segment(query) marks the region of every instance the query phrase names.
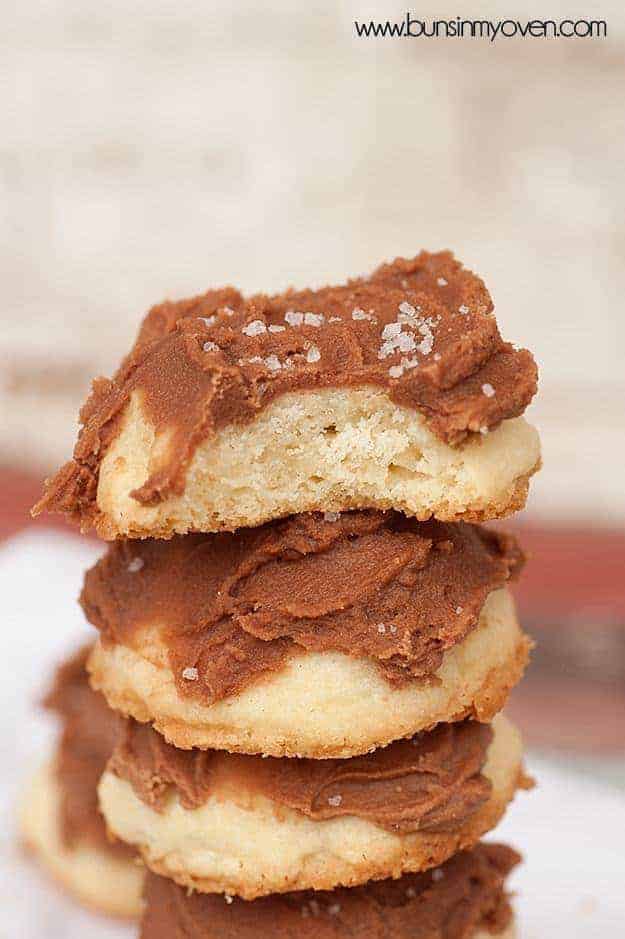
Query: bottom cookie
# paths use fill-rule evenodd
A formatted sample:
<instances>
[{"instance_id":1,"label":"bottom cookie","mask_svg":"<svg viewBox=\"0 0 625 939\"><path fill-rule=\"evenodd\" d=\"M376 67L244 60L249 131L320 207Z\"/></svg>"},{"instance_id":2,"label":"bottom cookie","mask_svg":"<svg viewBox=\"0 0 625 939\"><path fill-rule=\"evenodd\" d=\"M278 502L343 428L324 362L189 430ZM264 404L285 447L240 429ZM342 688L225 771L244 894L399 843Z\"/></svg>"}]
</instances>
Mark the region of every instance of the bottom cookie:
<instances>
[{"instance_id":1,"label":"bottom cookie","mask_svg":"<svg viewBox=\"0 0 625 939\"><path fill-rule=\"evenodd\" d=\"M22 805L21 818L21 833L27 848L31 850L42 864L65 889L83 905L108 915L129 918L139 917L142 909L141 897L145 872L137 857L121 854L112 846L100 845L88 838L68 846L63 839L60 819L61 795L53 766L49 765L42 768L33 780Z\"/></svg>"},{"instance_id":2,"label":"bottom cookie","mask_svg":"<svg viewBox=\"0 0 625 939\"><path fill-rule=\"evenodd\" d=\"M145 892L146 904L139 939L168 939L173 936L183 936L187 939L254 939L341 939L346 935L356 939L381 939L390 935L397 939L514 939L513 915L505 888L505 879L521 857L506 845L480 844L470 850L458 853L443 865L424 873L403 875L400 879L376 882L359 887L343 888L328 892L301 892L269 896L251 901L211 894L191 893L171 881L153 874L148 874Z\"/></svg>"}]
</instances>

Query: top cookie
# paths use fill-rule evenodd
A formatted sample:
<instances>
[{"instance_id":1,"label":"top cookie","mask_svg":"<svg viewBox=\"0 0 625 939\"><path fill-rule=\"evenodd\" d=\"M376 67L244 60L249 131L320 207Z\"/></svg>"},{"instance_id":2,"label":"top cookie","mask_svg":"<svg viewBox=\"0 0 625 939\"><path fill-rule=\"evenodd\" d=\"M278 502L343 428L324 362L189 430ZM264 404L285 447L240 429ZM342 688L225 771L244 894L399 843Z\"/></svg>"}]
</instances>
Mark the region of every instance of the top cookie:
<instances>
[{"instance_id":1,"label":"top cookie","mask_svg":"<svg viewBox=\"0 0 625 939\"><path fill-rule=\"evenodd\" d=\"M82 426L72 459L48 483L34 513L47 509L66 513L106 537L166 537L191 530L210 531L256 525L295 512L366 507L397 509L420 518L484 520L505 515L524 505L528 479L540 462L537 434L520 417L536 391L536 368L531 354L502 341L485 284L447 253L422 253L412 260L399 259L343 286L244 298L231 287L178 303L167 302L149 311L133 348L112 380L97 379L81 415Z\"/></svg>"}]
</instances>

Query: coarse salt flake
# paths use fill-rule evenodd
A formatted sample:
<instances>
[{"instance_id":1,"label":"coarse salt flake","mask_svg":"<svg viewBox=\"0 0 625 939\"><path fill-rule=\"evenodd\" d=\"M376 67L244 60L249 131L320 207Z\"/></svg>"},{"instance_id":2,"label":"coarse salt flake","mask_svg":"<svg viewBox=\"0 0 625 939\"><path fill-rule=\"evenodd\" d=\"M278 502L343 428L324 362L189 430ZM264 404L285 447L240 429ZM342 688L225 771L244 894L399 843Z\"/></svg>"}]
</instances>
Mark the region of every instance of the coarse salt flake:
<instances>
[{"instance_id":1,"label":"coarse salt flake","mask_svg":"<svg viewBox=\"0 0 625 939\"><path fill-rule=\"evenodd\" d=\"M354 308L352 312L352 319L356 321L367 321L376 322L376 318L371 312L367 312L360 308Z\"/></svg>"},{"instance_id":2,"label":"coarse salt flake","mask_svg":"<svg viewBox=\"0 0 625 939\"><path fill-rule=\"evenodd\" d=\"M204 352L215 352L220 351L219 346L214 342L210 341L206 341L202 347Z\"/></svg>"},{"instance_id":3,"label":"coarse salt flake","mask_svg":"<svg viewBox=\"0 0 625 939\"><path fill-rule=\"evenodd\" d=\"M494 387L489 383L484 383L481 387L483 394L487 397L492 397L496 394Z\"/></svg>"},{"instance_id":4,"label":"coarse salt flake","mask_svg":"<svg viewBox=\"0 0 625 939\"><path fill-rule=\"evenodd\" d=\"M198 678L198 669L194 667L185 667L182 672L183 679L190 681L196 681Z\"/></svg>"},{"instance_id":5,"label":"coarse salt flake","mask_svg":"<svg viewBox=\"0 0 625 939\"><path fill-rule=\"evenodd\" d=\"M270 324L267 330L271 333L277 333L285 331L286 327L281 325L274 324Z\"/></svg>"},{"instance_id":6,"label":"coarse salt flake","mask_svg":"<svg viewBox=\"0 0 625 939\"><path fill-rule=\"evenodd\" d=\"M341 514L337 512L327 511L323 513L323 517L326 522L335 522L339 520L340 515Z\"/></svg>"},{"instance_id":7,"label":"coarse salt flake","mask_svg":"<svg viewBox=\"0 0 625 939\"><path fill-rule=\"evenodd\" d=\"M455 610L456 615L460 615L463 611L463 607L461 606L457 606Z\"/></svg>"},{"instance_id":8,"label":"coarse salt flake","mask_svg":"<svg viewBox=\"0 0 625 939\"><path fill-rule=\"evenodd\" d=\"M304 320L304 314L300 312L292 311L286 311L284 318L287 323L292 326L298 326L302 324Z\"/></svg>"},{"instance_id":9,"label":"coarse salt flake","mask_svg":"<svg viewBox=\"0 0 625 939\"><path fill-rule=\"evenodd\" d=\"M396 365L389 368L388 373L391 378L400 378L403 374L404 369L402 365Z\"/></svg>"},{"instance_id":10,"label":"coarse salt flake","mask_svg":"<svg viewBox=\"0 0 625 939\"><path fill-rule=\"evenodd\" d=\"M337 807L341 805L342 800L342 796L339 794L337 794L332 796L328 797L328 804L333 807Z\"/></svg>"},{"instance_id":11,"label":"coarse salt flake","mask_svg":"<svg viewBox=\"0 0 625 939\"><path fill-rule=\"evenodd\" d=\"M377 629L378 633L383 634L385 634L386 630L386 628L385 624L381 623L377 625Z\"/></svg>"},{"instance_id":12,"label":"coarse salt flake","mask_svg":"<svg viewBox=\"0 0 625 939\"><path fill-rule=\"evenodd\" d=\"M207 327L211 327L215 323L216 319L215 315L212 315L208 317L199 317L199 318Z\"/></svg>"},{"instance_id":13,"label":"coarse salt flake","mask_svg":"<svg viewBox=\"0 0 625 939\"><path fill-rule=\"evenodd\" d=\"M398 347L400 351L404 353L411 352L415 350L417 346L413 336L408 333L401 333L398 337Z\"/></svg>"},{"instance_id":14,"label":"coarse salt flake","mask_svg":"<svg viewBox=\"0 0 625 939\"><path fill-rule=\"evenodd\" d=\"M143 559L137 556L132 559L129 563L127 569L130 573L135 573L139 571L143 568L144 564Z\"/></svg>"},{"instance_id":15,"label":"coarse salt flake","mask_svg":"<svg viewBox=\"0 0 625 939\"><path fill-rule=\"evenodd\" d=\"M448 285L448 281L443 277L442 276L437 278L437 285L441 287L444 287Z\"/></svg>"},{"instance_id":16,"label":"coarse salt flake","mask_svg":"<svg viewBox=\"0 0 625 939\"><path fill-rule=\"evenodd\" d=\"M246 335L251 337L266 333L267 328L264 322L260 320L254 320L243 326L242 332Z\"/></svg>"},{"instance_id":17,"label":"coarse salt flake","mask_svg":"<svg viewBox=\"0 0 625 939\"><path fill-rule=\"evenodd\" d=\"M382 331L382 339L385 340L393 339L399 336L402 331L402 327L401 323L397 322L393 322L385 325Z\"/></svg>"},{"instance_id":18,"label":"coarse salt flake","mask_svg":"<svg viewBox=\"0 0 625 939\"><path fill-rule=\"evenodd\" d=\"M304 324L309 326L320 327L324 323L325 319L324 314L317 314L310 312L306 312L304 315Z\"/></svg>"},{"instance_id":19,"label":"coarse salt flake","mask_svg":"<svg viewBox=\"0 0 625 939\"><path fill-rule=\"evenodd\" d=\"M415 315L416 313L415 307L405 301L401 302L398 308L400 312L406 316L411 317Z\"/></svg>"},{"instance_id":20,"label":"coarse salt flake","mask_svg":"<svg viewBox=\"0 0 625 939\"><path fill-rule=\"evenodd\" d=\"M318 347L313 344L308 350L306 356L307 362L311 364L319 361L321 357L320 351Z\"/></svg>"},{"instance_id":21,"label":"coarse salt flake","mask_svg":"<svg viewBox=\"0 0 625 939\"><path fill-rule=\"evenodd\" d=\"M270 371L276 371L281 370L282 366L278 358L275 354L273 354L268 356L263 362Z\"/></svg>"},{"instance_id":22,"label":"coarse salt flake","mask_svg":"<svg viewBox=\"0 0 625 939\"><path fill-rule=\"evenodd\" d=\"M469 313L469 307L463 304L459 306L458 311L460 314L465 315Z\"/></svg>"}]
</instances>

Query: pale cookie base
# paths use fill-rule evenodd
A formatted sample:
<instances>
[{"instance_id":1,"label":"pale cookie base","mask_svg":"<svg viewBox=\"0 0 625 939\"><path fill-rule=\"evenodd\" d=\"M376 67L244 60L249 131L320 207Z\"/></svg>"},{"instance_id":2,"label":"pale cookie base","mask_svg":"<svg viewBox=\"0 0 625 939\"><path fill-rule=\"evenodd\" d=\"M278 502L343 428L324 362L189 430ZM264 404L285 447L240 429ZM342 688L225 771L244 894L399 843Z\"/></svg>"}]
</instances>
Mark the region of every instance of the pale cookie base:
<instances>
[{"instance_id":1,"label":"pale cookie base","mask_svg":"<svg viewBox=\"0 0 625 939\"><path fill-rule=\"evenodd\" d=\"M141 636L141 653L124 646L97 644L88 663L93 687L104 693L111 707L141 722L149 722L177 748L212 748L277 756L346 757L360 754L439 723L470 716L488 722L503 706L510 690L520 678L528 657L529 641L518 625L511 594L502 588L487 597L478 627L463 641L446 653L436 683L414 682L398 688L389 685L372 661L335 653L307 653L288 662L284 668L239 693L207 706L179 695L167 659L166 651L153 634Z\"/></svg>"},{"instance_id":2,"label":"pale cookie base","mask_svg":"<svg viewBox=\"0 0 625 939\"><path fill-rule=\"evenodd\" d=\"M142 911L142 892L145 870L139 861L123 860L85 843L69 851L62 843L59 832L59 791L52 769L49 764L41 769L30 785L20 810L20 829L25 844L60 884L77 900L86 907L111 916L138 918Z\"/></svg>"},{"instance_id":3,"label":"pale cookie base","mask_svg":"<svg viewBox=\"0 0 625 939\"><path fill-rule=\"evenodd\" d=\"M421 412L395 405L383 391L368 387L287 393L258 415L251 423L227 427L197 448L188 468L184 493L153 506L142 506L129 493L142 486L167 452L167 436L157 437L144 415L138 394L134 394L124 417L121 432L103 457L99 477L96 527L103 538L165 536L192 530L211 531L258 525L274 518L312 510L339 511L364 507L399 510L423 520L432 516L448 521L462 519L477 521L509 515L525 505L529 477L539 468L540 450L537 432L522 418L507 421L487 435L474 435L457 447L448 446L431 432Z\"/></svg>"},{"instance_id":4,"label":"pale cookie base","mask_svg":"<svg viewBox=\"0 0 625 939\"><path fill-rule=\"evenodd\" d=\"M495 733L483 772L494 785L490 800L456 832L396 834L354 816L317 821L254 793L242 791L235 802L231 792L216 791L203 806L193 810L184 809L174 794L163 812L156 812L139 798L129 782L105 771L99 786L100 806L112 833L139 849L149 868L182 884L206 892L223 892L251 899L257 896L303 889L330 889L341 884L348 886L429 868L443 862L457 851L473 845L499 821L519 782L522 771L522 745L518 733L501 714L492 722Z\"/></svg>"}]
</instances>

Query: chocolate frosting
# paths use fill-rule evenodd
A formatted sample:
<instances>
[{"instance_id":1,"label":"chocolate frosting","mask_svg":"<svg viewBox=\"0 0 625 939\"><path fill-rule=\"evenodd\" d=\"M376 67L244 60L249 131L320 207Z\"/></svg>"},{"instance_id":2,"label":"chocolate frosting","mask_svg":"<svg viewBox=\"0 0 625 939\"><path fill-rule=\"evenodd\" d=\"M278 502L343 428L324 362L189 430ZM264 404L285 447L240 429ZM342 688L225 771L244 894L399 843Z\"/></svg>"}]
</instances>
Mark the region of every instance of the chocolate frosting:
<instances>
[{"instance_id":1,"label":"chocolate frosting","mask_svg":"<svg viewBox=\"0 0 625 939\"><path fill-rule=\"evenodd\" d=\"M338 514L305 514L234 533L192 534L171 539L113 543L106 554L86 575L81 601L88 619L100 630L104 641L141 647L143 629L156 626L165 642L180 694L209 703L238 692L270 671L279 669L290 656L307 651L322 652L332 650L375 661L385 678L393 684L431 677L440 665L445 651L463 639L476 625L487 595L518 572L523 558L513 538L467 523L419 522L394 512L360 511Z\"/></svg>"},{"instance_id":2,"label":"chocolate frosting","mask_svg":"<svg viewBox=\"0 0 625 939\"><path fill-rule=\"evenodd\" d=\"M44 700L44 705L58 714L62 722L62 734L56 751L54 768L60 792L60 829L63 842L69 850L86 841L100 849L122 856L133 856L134 852L122 842L111 842L107 834L105 824L98 807L97 786L118 738L121 720L108 708L102 696L90 688L85 666L91 647L85 646L58 668L52 687Z\"/></svg>"},{"instance_id":3,"label":"chocolate frosting","mask_svg":"<svg viewBox=\"0 0 625 939\"><path fill-rule=\"evenodd\" d=\"M363 756L345 759L278 758L232 754L222 751L178 750L149 726L130 721L108 764L109 770L130 782L138 796L156 812L164 811L175 793L186 810L199 807L213 795L246 801L254 792L318 821L353 815L391 831L405 833L417 831L440 832L455 831L489 799L492 785L481 773L492 737L491 727L469 721L439 725L434 729Z\"/></svg>"},{"instance_id":4,"label":"chocolate frosting","mask_svg":"<svg viewBox=\"0 0 625 939\"><path fill-rule=\"evenodd\" d=\"M99 467L104 454L119 432L124 410L135 390L158 437L166 440L146 482L131 495L141 504L155 504L184 490L186 470L197 446L227 425L250 421L271 402L287 392L339 387L372 386L384 389L395 403L421 411L434 434L447 443L457 444L470 433L492 430L503 420L521 414L536 392L537 374L531 354L502 341L494 318L492 300L481 279L462 267L449 252L422 253L410 260L398 259L377 269L371 276L349 281L346 285L245 299L231 287L177 303L167 302L152 309L143 324L136 343L112 380L98 378L80 416L82 426L72 460L51 480L34 513L47 509L67 513L88 525L94 520Z\"/></svg>"},{"instance_id":5,"label":"chocolate frosting","mask_svg":"<svg viewBox=\"0 0 625 939\"><path fill-rule=\"evenodd\" d=\"M190 893L170 880L149 873L145 887L146 905L139 939L312 939L343 939L346 935L365 939L472 939L479 928L497 936L510 924L512 913L504 887L506 876L520 861L520 856L511 848L498 844L479 844L471 850L458 853L442 866L424 873L403 875L400 879L373 882L363 886L316 892L309 891L263 897L250 902L213 894Z\"/></svg>"}]
</instances>

